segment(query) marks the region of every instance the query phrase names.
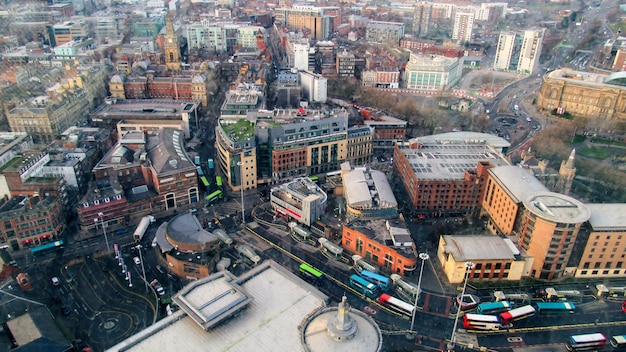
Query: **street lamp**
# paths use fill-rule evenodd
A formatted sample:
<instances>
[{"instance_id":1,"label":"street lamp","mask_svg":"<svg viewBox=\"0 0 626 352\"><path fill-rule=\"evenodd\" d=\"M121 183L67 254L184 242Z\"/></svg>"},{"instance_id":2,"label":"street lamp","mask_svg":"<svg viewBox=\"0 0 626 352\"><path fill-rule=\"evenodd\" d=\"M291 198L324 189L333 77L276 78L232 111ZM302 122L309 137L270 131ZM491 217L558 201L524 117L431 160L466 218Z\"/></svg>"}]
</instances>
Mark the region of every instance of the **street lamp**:
<instances>
[{"instance_id":1,"label":"street lamp","mask_svg":"<svg viewBox=\"0 0 626 352\"><path fill-rule=\"evenodd\" d=\"M143 258L142 255L142 248L141 244L138 244L136 247L139 253L140 262L143 276L143 280L145 285L146 291L147 294L148 292L148 288L145 271Z\"/></svg>"},{"instance_id":2,"label":"street lamp","mask_svg":"<svg viewBox=\"0 0 626 352\"><path fill-rule=\"evenodd\" d=\"M457 326L462 304L466 289L468 279L470 271L475 267L474 263L467 261L465 264L465 277L461 295L460 297L460 301L458 302L458 306L454 323L451 337L451 341L449 347L449 349L453 348L455 344Z\"/></svg>"},{"instance_id":3,"label":"street lamp","mask_svg":"<svg viewBox=\"0 0 626 352\"><path fill-rule=\"evenodd\" d=\"M107 248L107 255L110 255L110 248L108 238L104 224L103 219L104 214L101 211L100 213L99 211L98 216L100 220L104 235ZM98 219L94 219L94 220L96 223Z\"/></svg>"},{"instance_id":4,"label":"street lamp","mask_svg":"<svg viewBox=\"0 0 626 352\"><path fill-rule=\"evenodd\" d=\"M243 187L243 167L244 163L241 161L240 161L236 163L238 164L236 165L240 166L240 179L241 183L240 188L241 198L242 218L242 223L245 227L245 211L244 206Z\"/></svg>"},{"instance_id":5,"label":"street lamp","mask_svg":"<svg viewBox=\"0 0 626 352\"><path fill-rule=\"evenodd\" d=\"M410 331L414 332L413 327L414 329L414 323L417 310L418 302L421 292L421 284L423 272L424 265L425 261L429 260L429 255L426 253L419 253L418 257L422 260L421 265L419 277L418 281L417 290L412 317Z\"/></svg>"}]
</instances>

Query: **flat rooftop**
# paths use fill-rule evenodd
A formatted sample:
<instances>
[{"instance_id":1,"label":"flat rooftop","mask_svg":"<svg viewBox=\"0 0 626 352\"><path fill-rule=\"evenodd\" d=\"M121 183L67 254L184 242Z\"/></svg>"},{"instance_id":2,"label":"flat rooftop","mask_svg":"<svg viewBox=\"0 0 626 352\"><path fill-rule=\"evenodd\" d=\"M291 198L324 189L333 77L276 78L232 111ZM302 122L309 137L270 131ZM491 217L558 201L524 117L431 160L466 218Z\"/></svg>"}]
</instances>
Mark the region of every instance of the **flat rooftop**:
<instances>
[{"instance_id":1,"label":"flat rooftop","mask_svg":"<svg viewBox=\"0 0 626 352\"><path fill-rule=\"evenodd\" d=\"M174 118L179 118L182 113L193 113L198 107L198 103L193 101L169 100L135 99L133 100L118 100L110 104L106 103L102 104L91 114L93 119L108 120L133 119L143 119Z\"/></svg>"},{"instance_id":2,"label":"flat rooftop","mask_svg":"<svg viewBox=\"0 0 626 352\"><path fill-rule=\"evenodd\" d=\"M618 203L614 204L584 204L589 210L591 214L589 220L589 222L594 231L622 231L626 230L626 211L626 204L622 203Z\"/></svg>"},{"instance_id":3,"label":"flat rooftop","mask_svg":"<svg viewBox=\"0 0 626 352\"><path fill-rule=\"evenodd\" d=\"M400 151L405 155L413 171L419 180L463 180L466 170L476 170L479 162L489 162L495 166L509 165L508 161L504 159L503 155L486 144L471 144L458 143L454 144L420 144L420 148L412 149L407 146L399 146Z\"/></svg>"},{"instance_id":4,"label":"flat rooftop","mask_svg":"<svg viewBox=\"0 0 626 352\"><path fill-rule=\"evenodd\" d=\"M217 273L189 284L178 293L173 299L182 309L112 347L107 351L183 351L187 352L222 351L289 352L304 351L299 327L307 318L325 306L328 298L312 286L284 268L271 261L265 261L254 269L237 278L228 273Z\"/></svg>"},{"instance_id":5,"label":"flat rooftop","mask_svg":"<svg viewBox=\"0 0 626 352\"><path fill-rule=\"evenodd\" d=\"M529 196L523 201L524 207L538 217L553 222L560 223L575 224L582 223L590 219L591 213L589 209L581 202L569 196L552 192L539 192Z\"/></svg>"},{"instance_id":6,"label":"flat rooftop","mask_svg":"<svg viewBox=\"0 0 626 352\"><path fill-rule=\"evenodd\" d=\"M406 224L397 218L395 219L356 220L350 223L345 226L360 232L369 238L388 247L396 249L408 258L413 258L417 257L417 253L413 247L414 243Z\"/></svg>"},{"instance_id":7,"label":"flat rooftop","mask_svg":"<svg viewBox=\"0 0 626 352\"><path fill-rule=\"evenodd\" d=\"M602 74L572 70L570 69L557 69L547 73L544 77L544 80L552 79L568 81L574 83L581 83L587 85L605 86L605 79L609 76Z\"/></svg>"},{"instance_id":8,"label":"flat rooftop","mask_svg":"<svg viewBox=\"0 0 626 352\"><path fill-rule=\"evenodd\" d=\"M512 198L514 202L519 204L531 194L539 192L547 192L549 191L542 183L538 181L536 177L526 169L516 166L499 166L489 170L489 172L506 191L508 195Z\"/></svg>"},{"instance_id":9,"label":"flat rooftop","mask_svg":"<svg viewBox=\"0 0 626 352\"><path fill-rule=\"evenodd\" d=\"M455 261L460 262L471 260L511 260L515 259L514 253L512 252L510 247L503 238L493 235L475 235L453 236L445 235L442 236L445 243L444 247L445 251L453 256Z\"/></svg>"}]
</instances>

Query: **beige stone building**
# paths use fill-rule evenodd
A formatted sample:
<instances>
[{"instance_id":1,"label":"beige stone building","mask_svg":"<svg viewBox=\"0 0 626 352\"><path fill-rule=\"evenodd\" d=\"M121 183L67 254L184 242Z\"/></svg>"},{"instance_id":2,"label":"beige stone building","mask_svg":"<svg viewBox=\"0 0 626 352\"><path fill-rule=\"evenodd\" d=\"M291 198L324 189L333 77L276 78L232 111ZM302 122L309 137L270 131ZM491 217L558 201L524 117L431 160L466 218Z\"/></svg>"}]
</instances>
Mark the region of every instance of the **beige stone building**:
<instances>
[{"instance_id":1,"label":"beige stone building","mask_svg":"<svg viewBox=\"0 0 626 352\"><path fill-rule=\"evenodd\" d=\"M511 240L492 235L450 236L440 236L437 255L448 281L453 284L463 283L466 272L466 262L472 262L474 266L469 273L468 279L475 281L494 281L498 280L513 281L518 281L524 276L527 269L532 263L533 259L523 254Z\"/></svg>"},{"instance_id":2,"label":"beige stone building","mask_svg":"<svg viewBox=\"0 0 626 352\"><path fill-rule=\"evenodd\" d=\"M626 119L626 90L624 86L626 78L626 72L619 72L607 75L563 69L558 69L546 74L543 78L543 83L537 98L537 105L538 109L549 112L559 108L573 115L596 119Z\"/></svg>"}]
</instances>

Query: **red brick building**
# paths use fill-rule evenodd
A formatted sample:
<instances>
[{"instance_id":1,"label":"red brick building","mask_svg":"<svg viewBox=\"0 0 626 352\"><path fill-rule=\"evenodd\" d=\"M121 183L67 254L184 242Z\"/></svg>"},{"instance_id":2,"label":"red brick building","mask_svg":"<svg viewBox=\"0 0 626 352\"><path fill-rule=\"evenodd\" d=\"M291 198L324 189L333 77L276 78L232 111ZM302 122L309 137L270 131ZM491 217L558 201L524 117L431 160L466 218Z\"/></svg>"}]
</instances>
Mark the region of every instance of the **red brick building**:
<instances>
[{"instance_id":1,"label":"red brick building","mask_svg":"<svg viewBox=\"0 0 626 352\"><path fill-rule=\"evenodd\" d=\"M65 226L65 218L59 198L55 197L48 197L42 198L38 196L17 196L10 199L0 201L0 246L8 245L12 251L30 248L57 240Z\"/></svg>"},{"instance_id":2,"label":"red brick building","mask_svg":"<svg viewBox=\"0 0 626 352\"><path fill-rule=\"evenodd\" d=\"M365 261L381 268L384 272L391 273L395 273L404 276L411 276L415 271L417 264L417 254L415 246L409 232L401 221L397 219L389 220L380 219L371 221L355 221L342 227L342 240L341 244L344 249L353 254L357 254L362 257Z\"/></svg>"},{"instance_id":3,"label":"red brick building","mask_svg":"<svg viewBox=\"0 0 626 352\"><path fill-rule=\"evenodd\" d=\"M477 214L480 208L488 177L488 170L495 165L509 165L499 152L484 142L459 140L446 143L436 140L436 135L423 138L423 143L417 138L406 143L399 143L395 145L393 165L414 207L416 213L430 216Z\"/></svg>"}]
</instances>

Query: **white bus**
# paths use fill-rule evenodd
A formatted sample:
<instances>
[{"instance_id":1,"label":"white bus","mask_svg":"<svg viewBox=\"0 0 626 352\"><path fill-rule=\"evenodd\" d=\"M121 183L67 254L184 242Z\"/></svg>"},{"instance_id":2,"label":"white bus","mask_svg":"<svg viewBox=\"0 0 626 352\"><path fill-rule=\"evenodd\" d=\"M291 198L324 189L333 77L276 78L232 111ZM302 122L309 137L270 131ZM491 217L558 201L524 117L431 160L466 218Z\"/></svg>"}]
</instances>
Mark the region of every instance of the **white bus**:
<instances>
[{"instance_id":1,"label":"white bus","mask_svg":"<svg viewBox=\"0 0 626 352\"><path fill-rule=\"evenodd\" d=\"M463 325L465 329L472 330L499 330L510 327L510 325L503 326L497 316L493 315L483 315L479 314L465 313L463 319Z\"/></svg>"},{"instance_id":2,"label":"white bus","mask_svg":"<svg viewBox=\"0 0 626 352\"><path fill-rule=\"evenodd\" d=\"M520 307L499 314L500 320L503 324L508 324L513 322L519 320L529 317L535 314L536 312L535 308L530 305Z\"/></svg>"},{"instance_id":3,"label":"white bus","mask_svg":"<svg viewBox=\"0 0 626 352\"><path fill-rule=\"evenodd\" d=\"M576 335L570 336L567 342L567 347L566 345L568 351L580 351L599 350L604 348L606 344L606 338L603 334L599 333L591 333L593 334Z\"/></svg>"}]
</instances>

